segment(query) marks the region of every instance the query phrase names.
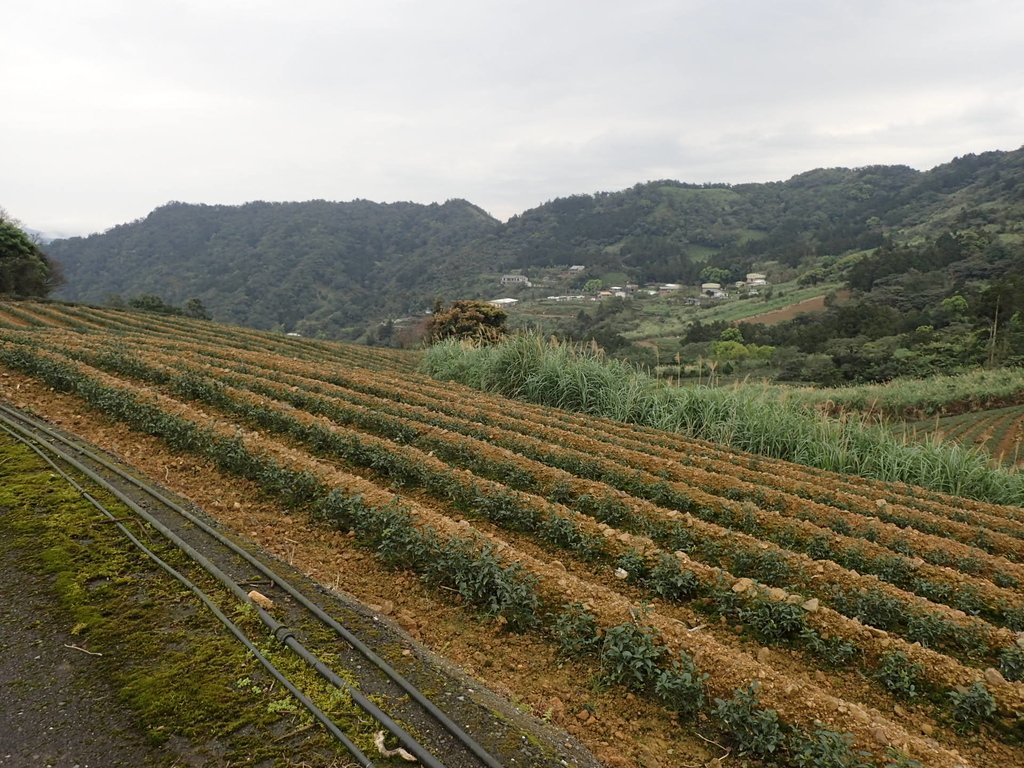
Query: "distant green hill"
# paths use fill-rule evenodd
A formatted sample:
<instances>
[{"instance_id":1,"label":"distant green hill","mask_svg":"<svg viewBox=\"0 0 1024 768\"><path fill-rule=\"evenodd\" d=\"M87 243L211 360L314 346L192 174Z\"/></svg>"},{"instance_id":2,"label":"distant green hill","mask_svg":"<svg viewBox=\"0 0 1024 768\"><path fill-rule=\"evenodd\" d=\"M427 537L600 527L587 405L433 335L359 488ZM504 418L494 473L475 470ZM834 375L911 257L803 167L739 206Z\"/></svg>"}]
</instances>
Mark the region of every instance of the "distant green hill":
<instances>
[{"instance_id":1,"label":"distant green hill","mask_svg":"<svg viewBox=\"0 0 1024 768\"><path fill-rule=\"evenodd\" d=\"M968 155L923 173L904 166L817 169L774 184L694 185L671 181L648 182L623 191L555 199L502 223L466 200L434 204L353 202L251 203L239 206L167 204L144 218L89 237L54 240L46 250L63 268L67 281L60 298L101 303L113 295L155 294L176 305L197 297L216 319L258 327L354 338L381 320L426 310L436 298L491 297L499 290L497 279L507 269L535 270L556 265L584 264L591 274L620 274L631 280L694 283L710 271L723 279L738 279L755 264L772 261L801 270L822 257L872 249L886 241L931 237L946 230L979 229L1019 238L1024 236L1024 150Z\"/></svg>"}]
</instances>

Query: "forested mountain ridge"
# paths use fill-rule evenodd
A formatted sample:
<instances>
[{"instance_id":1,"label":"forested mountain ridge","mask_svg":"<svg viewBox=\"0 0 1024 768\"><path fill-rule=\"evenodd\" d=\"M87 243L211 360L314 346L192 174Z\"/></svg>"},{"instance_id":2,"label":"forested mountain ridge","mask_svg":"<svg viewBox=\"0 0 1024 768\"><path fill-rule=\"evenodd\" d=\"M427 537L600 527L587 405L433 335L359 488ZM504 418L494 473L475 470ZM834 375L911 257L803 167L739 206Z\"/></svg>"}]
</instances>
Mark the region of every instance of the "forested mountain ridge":
<instances>
[{"instance_id":1,"label":"forested mountain ridge","mask_svg":"<svg viewBox=\"0 0 1024 768\"><path fill-rule=\"evenodd\" d=\"M169 203L143 219L88 237L52 241L47 252L61 264L68 279L61 298L102 303L112 295L158 294L176 305L197 297L217 319L259 327L354 337L379 320L428 308L436 297L491 297L498 289L494 274L514 268L529 269L562 264L585 264L594 273L621 272L633 280L693 283L709 267L740 276L757 263L774 260L797 268L814 258L874 248L892 239L905 241L963 229L1019 233L1024 219L1024 148L1014 151L968 155L923 173L904 166L816 169L782 182L728 185L653 181L621 191L555 199L502 223L473 204L459 199L440 204L351 202L253 203L237 206Z\"/></svg>"},{"instance_id":2,"label":"forested mountain ridge","mask_svg":"<svg viewBox=\"0 0 1024 768\"><path fill-rule=\"evenodd\" d=\"M53 241L47 250L74 273L62 295L75 300L105 301L112 295L156 294L177 305L192 297L200 299L215 317L255 327L322 331L330 336L370 318L404 313L424 307L423 287L456 284L466 270L463 246L495 231L501 224L477 207L459 199L429 206L410 203L382 204L359 200L350 202L250 203L239 206L168 203L139 220L90 237Z\"/></svg>"}]
</instances>

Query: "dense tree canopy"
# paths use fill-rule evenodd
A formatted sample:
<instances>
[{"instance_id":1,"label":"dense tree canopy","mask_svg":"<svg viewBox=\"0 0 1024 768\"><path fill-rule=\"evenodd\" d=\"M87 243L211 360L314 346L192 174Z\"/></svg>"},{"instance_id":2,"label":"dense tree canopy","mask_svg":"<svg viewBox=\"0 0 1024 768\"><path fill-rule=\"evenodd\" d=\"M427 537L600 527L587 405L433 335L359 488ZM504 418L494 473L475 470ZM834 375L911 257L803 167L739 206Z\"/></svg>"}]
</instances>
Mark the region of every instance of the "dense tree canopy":
<instances>
[{"instance_id":1,"label":"dense tree canopy","mask_svg":"<svg viewBox=\"0 0 1024 768\"><path fill-rule=\"evenodd\" d=\"M159 294L178 306L196 296L216 319L308 335L357 338L370 328L377 339L381 322L423 315L437 295L491 298L503 273L559 265L585 265L580 283L619 273L629 282L699 283L702 274L724 284L740 280L770 260L795 273L822 265L819 260L880 249L876 256L862 260L850 280L858 290L882 292L920 257L926 269L955 264L965 279L985 279L984 270L998 258L999 243L990 243L991 254L964 237L939 239L943 232L1009 231L1024 219L1024 149L966 156L923 173L904 166L816 169L781 182L749 184L691 184L669 180L647 182L622 191L574 195L545 203L502 223L464 199L435 204L312 201L301 203L254 202L239 206L168 204L139 220L89 237L56 241L47 247L66 269L70 281L62 298L100 302L110 295ZM807 272L806 282L811 285L836 276L836 271ZM905 243L931 242L928 253L906 251ZM927 296L916 288L906 296Z\"/></svg>"},{"instance_id":2,"label":"dense tree canopy","mask_svg":"<svg viewBox=\"0 0 1024 768\"><path fill-rule=\"evenodd\" d=\"M22 229L0 209L0 294L9 294L19 296L44 297L60 283L60 274L54 263L44 254L40 248Z\"/></svg>"},{"instance_id":3,"label":"dense tree canopy","mask_svg":"<svg viewBox=\"0 0 1024 768\"><path fill-rule=\"evenodd\" d=\"M441 302L437 303L427 329L428 341L432 343L450 338L467 339L480 342L495 342L505 334L506 314L501 308L485 302L469 300L459 300L446 307Z\"/></svg>"}]
</instances>

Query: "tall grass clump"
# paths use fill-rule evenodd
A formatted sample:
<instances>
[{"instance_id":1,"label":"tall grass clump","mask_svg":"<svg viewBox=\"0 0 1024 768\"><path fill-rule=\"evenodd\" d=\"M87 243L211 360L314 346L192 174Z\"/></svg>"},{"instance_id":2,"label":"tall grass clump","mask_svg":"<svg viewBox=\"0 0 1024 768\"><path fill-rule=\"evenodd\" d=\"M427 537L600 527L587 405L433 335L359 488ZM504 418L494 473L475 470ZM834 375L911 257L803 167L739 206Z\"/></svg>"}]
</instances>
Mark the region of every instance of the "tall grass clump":
<instances>
[{"instance_id":1,"label":"tall grass clump","mask_svg":"<svg viewBox=\"0 0 1024 768\"><path fill-rule=\"evenodd\" d=\"M671 431L723 444L731 448L842 473L917 485L942 492L999 503L1024 504L1024 474L993 468L982 452L957 445L909 443L865 419L849 415L834 419L794 402L782 401L763 392L702 387L672 388L625 363L608 359L594 346L562 343L525 333L485 347L449 340L431 347L423 358L423 369L432 376L522 400Z\"/></svg>"}]
</instances>

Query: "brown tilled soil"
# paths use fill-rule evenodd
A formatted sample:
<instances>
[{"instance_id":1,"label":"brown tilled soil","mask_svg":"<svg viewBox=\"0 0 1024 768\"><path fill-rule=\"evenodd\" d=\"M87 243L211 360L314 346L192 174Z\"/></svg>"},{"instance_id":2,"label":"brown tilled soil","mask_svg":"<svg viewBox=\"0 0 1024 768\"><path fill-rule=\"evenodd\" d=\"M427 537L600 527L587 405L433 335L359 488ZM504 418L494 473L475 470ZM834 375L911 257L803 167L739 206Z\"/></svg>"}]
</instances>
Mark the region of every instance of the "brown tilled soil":
<instances>
[{"instance_id":1,"label":"brown tilled soil","mask_svg":"<svg viewBox=\"0 0 1024 768\"><path fill-rule=\"evenodd\" d=\"M525 712L564 728L581 739L608 766L717 766L735 763L735 757L702 735L702 726L677 728L668 713L621 690L601 691L590 682L593 671L577 665L559 665L551 646L538 638L508 634L493 624L477 622L442 594L426 592L417 578L382 569L372 556L354 547L348 537L309 524L304 518L284 516L278 506L262 501L254 486L219 473L206 462L168 452L158 441L129 432L90 413L81 413L77 400L56 394L34 381L11 373L3 379L5 392L15 404L35 411L63 428L101 446L192 501L218 520L328 587L347 592L388 617L428 647L445 656L496 691L519 703ZM978 765L1020 765L1022 756L1011 748L989 740L960 747ZM765 654L768 665L774 656L780 675L793 675L793 662L774 650ZM527 542L515 542L526 557L531 552ZM826 721L834 719L834 713L811 713ZM593 599L600 600L600 586L593 583Z\"/></svg>"},{"instance_id":2,"label":"brown tilled soil","mask_svg":"<svg viewBox=\"0 0 1024 768\"><path fill-rule=\"evenodd\" d=\"M821 312L825 309L825 296L823 295L801 301L779 309L770 311L744 318L743 322L758 323L769 325L777 324L792 319L801 314Z\"/></svg>"},{"instance_id":3,"label":"brown tilled soil","mask_svg":"<svg viewBox=\"0 0 1024 768\"><path fill-rule=\"evenodd\" d=\"M540 721L564 728L591 749L601 762L614 768L718 765L714 760L728 752L694 735L684 739L668 713L622 690L600 691L589 683L592 670L558 663L553 646L534 636L509 634L493 623L480 623L443 594L427 592L415 576L383 569L370 554L353 546L347 537L284 514L278 506L262 501L255 486L220 473L207 462L170 453L157 440L131 432L83 409L74 398L58 394L35 381L12 373L3 377L4 393L14 405L46 418L53 424L104 449L200 507L212 517L325 586L352 595L408 632L413 638L444 657Z\"/></svg>"}]
</instances>

